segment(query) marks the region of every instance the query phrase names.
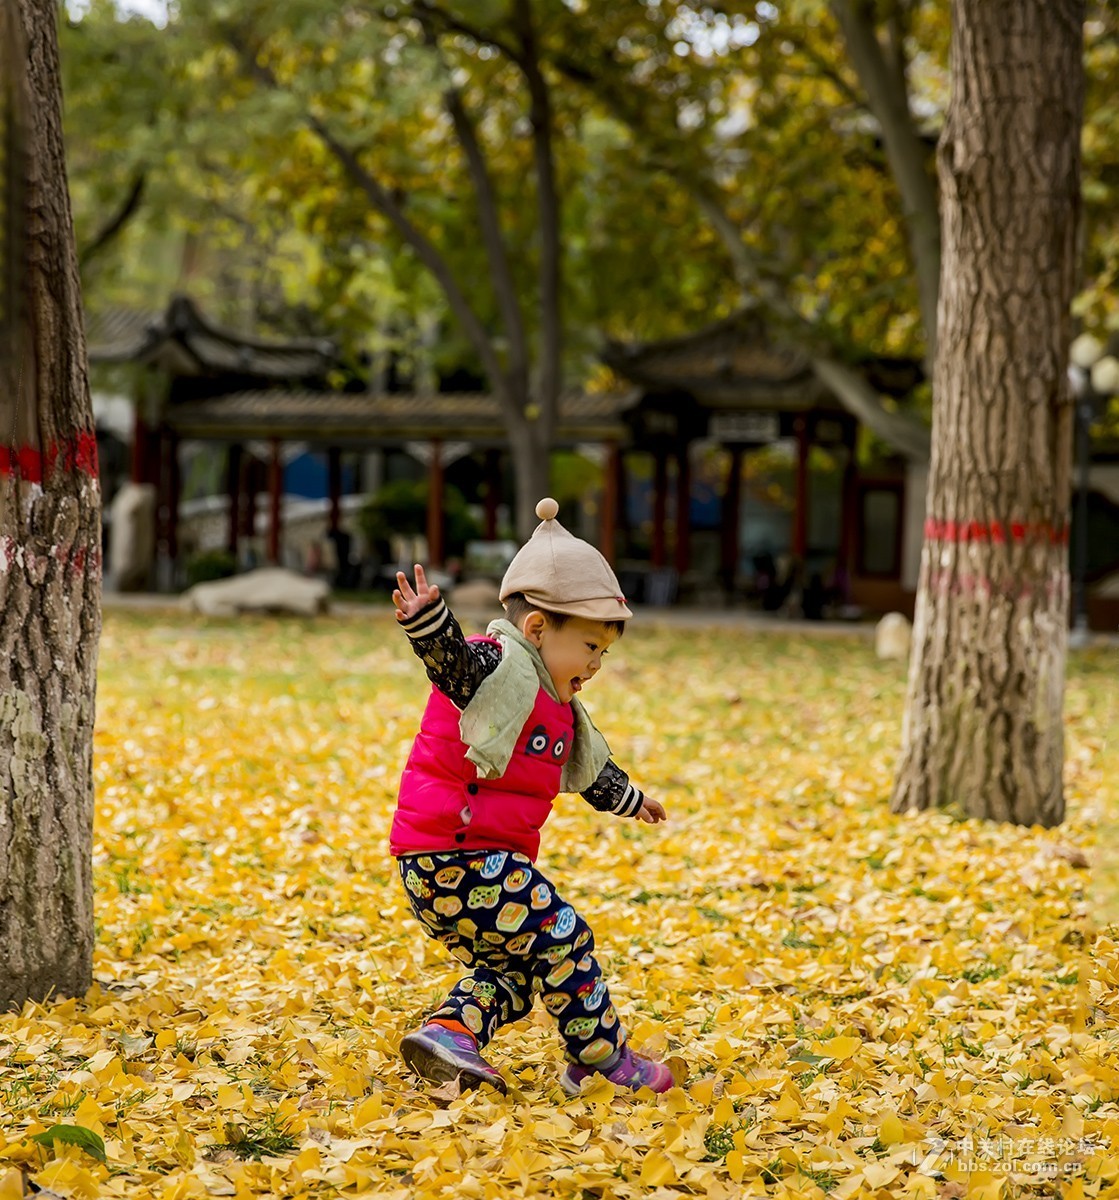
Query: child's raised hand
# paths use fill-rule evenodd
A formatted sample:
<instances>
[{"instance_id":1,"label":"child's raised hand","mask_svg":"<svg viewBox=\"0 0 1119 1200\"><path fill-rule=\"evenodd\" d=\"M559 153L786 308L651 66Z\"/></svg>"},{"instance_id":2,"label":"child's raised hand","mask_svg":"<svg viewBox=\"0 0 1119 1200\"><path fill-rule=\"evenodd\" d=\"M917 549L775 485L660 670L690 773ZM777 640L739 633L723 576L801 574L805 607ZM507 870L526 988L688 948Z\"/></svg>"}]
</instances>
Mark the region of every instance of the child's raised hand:
<instances>
[{"instance_id":1,"label":"child's raised hand","mask_svg":"<svg viewBox=\"0 0 1119 1200\"><path fill-rule=\"evenodd\" d=\"M643 800L642 806L637 815L641 821L652 824L659 823L667 820L666 810L661 803L647 796Z\"/></svg>"},{"instance_id":2,"label":"child's raised hand","mask_svg":"<svg viewBox=\"0 0 1119 1200\"><path fill-rule=\"evenodd\" d=\"M392 597L396 607L395 614L397 621L404 622L409 620L427 606L439 599L440 593L438 585L429 585L422 564L415 564L415 587L412 586L404 572L398 570L397 575L398 588L394 590Z\"/></svg>"}]
</instances>

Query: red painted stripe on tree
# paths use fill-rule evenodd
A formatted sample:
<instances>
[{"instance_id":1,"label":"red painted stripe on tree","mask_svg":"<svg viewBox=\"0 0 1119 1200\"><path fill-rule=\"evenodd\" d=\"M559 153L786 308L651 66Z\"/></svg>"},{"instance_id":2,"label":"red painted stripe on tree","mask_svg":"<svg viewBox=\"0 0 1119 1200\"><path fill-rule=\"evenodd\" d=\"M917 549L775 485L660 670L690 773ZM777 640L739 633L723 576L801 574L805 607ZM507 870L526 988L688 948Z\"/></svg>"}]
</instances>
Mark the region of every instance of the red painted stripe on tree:
<instances>
[{"instance_id":1,"label":"red painted stripe on tree","mask_svg":"<svg viewBox=\"0 0 1119 1200\"><path fill-rule=\"evenodd\" d=\"M51 558L62 565L70 573L81 573L88 567L100 576L103 565L101 546L96 545L90 549L80 545L74 545L67 549L57 546L51 548L47 556L34 556L14 538L5 534L0 540L0 572L10 572L16 564L42 565L47 557Z\"/></svg>"},{"instance_id":2,"label":"red painted stripe on tree","mask_svg":"<svg viewBox=\"0 0 1119 1200\"><path fill-rule=\"evenodd\" d=\"M15 448L0 446L0 475L12 476L27 482L41 484L45 478L49 478L58 470L68 473L78 473L94 477L98 476L98 454L96 436L93 431L83 431L62 442L52 444L44 451L36 447L24 446Z\"/></svg>"},{"instance_id":3,"label":"red painted stripe on tree","mask_svg":"<svg viewBox=\"0 0 1119 1200\"><path fill-rule=\"evenodd\" d=\"M993 544L1045 542L1054 545L1067 545L1069 540L1069 529L1067 525L1056 526L1048 522L1011 522L1007 524L1001 522L958 521L930 518L925 521L924 534L927 541L950 543L989 543Z\"/></svg>"}]
</instances>

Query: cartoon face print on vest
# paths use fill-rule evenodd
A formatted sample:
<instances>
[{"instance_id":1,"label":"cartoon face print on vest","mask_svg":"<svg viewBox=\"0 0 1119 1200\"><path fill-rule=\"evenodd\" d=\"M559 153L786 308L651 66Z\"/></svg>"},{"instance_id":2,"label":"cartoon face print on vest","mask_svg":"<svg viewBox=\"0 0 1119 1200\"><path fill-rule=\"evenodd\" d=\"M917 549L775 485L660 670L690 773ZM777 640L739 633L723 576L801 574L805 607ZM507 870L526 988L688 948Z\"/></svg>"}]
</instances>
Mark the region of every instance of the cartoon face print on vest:
<instances>
[{"instance_id":1,"label":"cartoon face print on vest","mask_svg":"<svg viewBox=\"0 0 1119 1200\"><path fill-rule=\"evenodd\" d=\"M568 735L562 732L557 737L552 737L543 723L539 723L533 727L528 737L525 748L525 753L529 755L549 757L558 764L566 760L568 745Z\"/></svg>"},{"instance_id":2,"label":"cartoon face print on vest","mask_svg":"<svg viewBox=\"0 0 1119 1200\"><path fill-rule=\"evenodd\" d=\"M546 755L552 742L543 723L536 725L529 735L524 752L530 755Z\"/></svg>"}]
</instances>

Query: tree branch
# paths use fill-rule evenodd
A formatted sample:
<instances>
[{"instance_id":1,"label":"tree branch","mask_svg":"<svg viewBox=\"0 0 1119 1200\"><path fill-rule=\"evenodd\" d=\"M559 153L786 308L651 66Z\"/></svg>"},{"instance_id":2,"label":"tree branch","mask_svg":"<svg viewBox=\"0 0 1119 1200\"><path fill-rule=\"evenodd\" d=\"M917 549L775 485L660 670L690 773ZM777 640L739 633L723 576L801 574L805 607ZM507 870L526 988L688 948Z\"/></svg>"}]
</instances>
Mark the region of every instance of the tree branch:
<instances>
[{"instance_id":1,"label":"tree branch","mask_svg":"<svg viewBox=\"0 0 1119 1200\"><path fill-rule=\"evenodd\" d=\"M452 81L444 88L444 101L466 160L474 187L483 242L490 265L491 277L509 346L508 374L515 381L522 395L528 391L528 352L523 315L501 225L498 201L474 124L466 110L461 91ZM437 35L424 15L418 18L424 26L427 39L438 54ZM427 5L421 4L419 8L426 10Z\"/></svg>"},{"instance_id":2,"label":"tree branch","mask_svg":"<svg viewBox=\"0 0 1119 1200\"><path fill-rule=\"evenodd\" d=\"M513 44L505 42L495 33L470 24L427 0L414 0L407 12L420 22L429 21L438 23L444 31L461 34L481 45L489 46L497 50L508 59L520 65L519 48ZM383 8L380 15L387 17Z\"/></svg>"},{"instance_id":3,"label":"tree branch","mask_svg":"<svg viewBox=\"0 0 1119 1200\"><path fill-rule=\"evenodd\" d=\"M846 409L886 442L917 462L928 462L931 451L931 432L922 421L903 413L888 411L882 404L879 395L861 375L844 364L826 356L812 355L812 368L819 380L839 398Z\"/></svg>"},{"instance_id":4,"label":"tree branch","mask_svg":"<svg viewBox=\"0 0 1119 1200\"><path fill-rule=\"evenodd\" d=\"M529 0L516 0L514 14L523 56L521 66L530 92L530 107L540 235L539 292L541 327L541 343L539 361L539 383L544 432L549 435L557 415L558 399L562 384L562 257L560 204L553 150L553 118L550 92L540 66L539 53Z\"/></svg>"},{"instance_id":5,"label":"tree branch","mask_svg":"<svg viewBox=\"0 0 1119 1200\"><path fill-rule=\"evenodd\" d=\"M930 364L935 357L937 308L940 270L940 226L936 186L928 168L925 147L917 133L910 109L903 59L890 62L879 41L870 6L863 0L831 0L831 7L843 33L851 60L880 126L896 184L901 194L915 271Z\"/></svg>"},{"instance_id":6,"label":"tree branch","mask_svg":"<svg viewBox=\"0 0 1119 1200\"><path fill-rule=\"evenodd\" d=\"M135 177L124 200L116 213L102 228L85 248L79 254L79 266L84 268L93 257L100 252L117 237L139 209L146 184L146 172L141 171Z\"/></svg>"},{"instance_id":7,"label":"tree branch","mask_svg":"<svg viewBox=\"0 0 1119 1200\"><path fill-rule=\"evenodd\" d=\"M387 218L403 239L408 243L442 288L452 311L478 355L496 393L503 412L512 420L523 419L523 411L512 395L498 355L481 321L472 308L450 265L432 241L411 222L397 198L362 166L355 153L337 138L325 123L313 113L307 112L302 118L334 156L352 182L358 186L374 208ZM259 62L251 47L235 32L227 31L227 39L250 75L259 82L275 91L283 90L271 70Z\"/></svg>"}]
</instances>

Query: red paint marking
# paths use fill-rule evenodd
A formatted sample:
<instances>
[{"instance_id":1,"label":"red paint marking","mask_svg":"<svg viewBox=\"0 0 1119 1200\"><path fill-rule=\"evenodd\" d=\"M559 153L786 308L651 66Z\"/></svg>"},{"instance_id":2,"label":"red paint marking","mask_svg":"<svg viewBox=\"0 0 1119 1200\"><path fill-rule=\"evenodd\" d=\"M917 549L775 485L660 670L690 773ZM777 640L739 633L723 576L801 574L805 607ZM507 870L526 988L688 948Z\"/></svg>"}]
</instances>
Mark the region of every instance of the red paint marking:
<instances>
[{"instance_id":1,"label":"red paint marking","mask_svg":"<svg viewBox=\"0 0 1119 1200\"><path fill-rule=\"evenodd\" d=\"M50 479L57 470L96 477L98 473L98 456L96 436L92 431L83 431L60 443L53 443L44 451L32 446L12 447L0 446L0 474L14 477L30 483L42 483L45 478Z\"/></svg>"},{"instance_id":2,"label":"red paint marking","mask_svg":"<svg viewBox=\"0 0 1119 1200\"><path fill-rule=\"evenodd\" d=\"M1027 581L1011 580L996 581L989 577L968 573L958 574L948 571L934 570L929 577L929 588L934 592L969 598L984 597L989 599L995 597L1011 600L1031 599L1036 595L1042 595L1050 601L1060 592L1067 592L1067 587L1062 579L1051 577L1046 580L1043 585Z\"/></svg>"},{"instance_id":3,"label":"red paint marking","mask_svg":"<svg viewBox=\"0 0 1119 1200\"><path fill-rule=\"evenodd\" d=\"M959 522L945 519L927 518L924 529L925 540L930 541L958 544L991 542L996 544L1038 542L1047 542L1053 545L1068 545L1069 529L1067 525L1056 526L1048 522L1029 523L1012 521L1008 527L997 521L986 523L977 521Z\"/></svg>"}]
</instances>

